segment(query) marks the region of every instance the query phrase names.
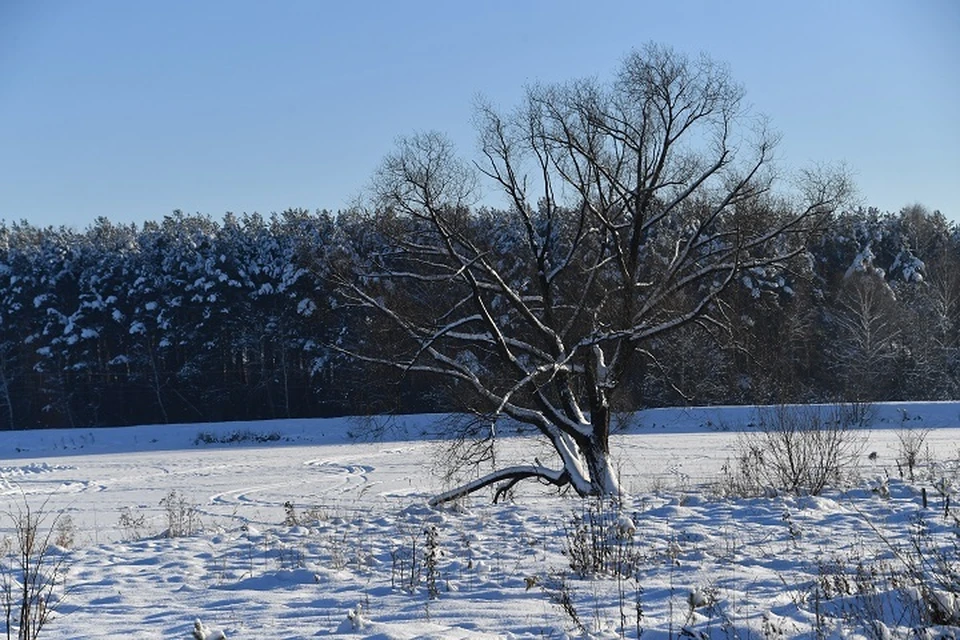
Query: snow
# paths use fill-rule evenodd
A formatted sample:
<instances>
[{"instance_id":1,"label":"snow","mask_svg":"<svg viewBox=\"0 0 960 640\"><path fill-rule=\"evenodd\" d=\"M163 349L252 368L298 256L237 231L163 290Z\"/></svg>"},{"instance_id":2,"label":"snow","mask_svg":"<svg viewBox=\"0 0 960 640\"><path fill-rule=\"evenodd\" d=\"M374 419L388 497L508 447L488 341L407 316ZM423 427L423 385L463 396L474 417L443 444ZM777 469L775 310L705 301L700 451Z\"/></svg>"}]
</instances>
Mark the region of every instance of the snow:
<instances>
[{"instance_id":1,"label":"snow","mask_svg":"<svg viewBox=\"0 0 960 640\"><path fill-rule=\"evenodd\" d=\"M644 638L691 637L812 637L817 614L827 618L826 636L875 638L848 616L857 596L841 592L813 603L814 586L853 575L857 561L883 569L897 561L880 536L906 549L921 525L936 535L953 533L935 485L951 492L960 478L960 403L876 404L863 413L865 446L858 485L817 496L721 499L713 489L744 431L757 423L757 411L749 406L649 410L622 422L612 444L623 487L631 494L610 517L606 534L636 555L630 578L580 578L573 574L566 547L576 523L590 513L590 504L533 483L519 485L511 503L491 505L489 490L449 508L429 508L428 497L449 487L434 470L440 457L438 443L430 438L444 417L431 415L397 417L389 420L321 419L0 432L0 542L12 534L10 514L24 503L70 517L75 542L63 551L69 572L61 606L45 635L67 638L228 638L566 638L581 635L559 603L565 590L591 638L620 638L621 612L625 611L625 637L635 637L635 604L639 593ZM926 429L932 463L915 483L900 479L896 463L900 428ZM194 535L166 538L170 513L159 503L178 495L203 525ZM527 463L546 452L523 435L501 435L497 464ZM892 596L882 622L901 638L908 634L896 619L910 604ZM430 599L426 558L434 561L437 599ZM940 593L945 608L960 606L949 593ZM937 637L957 637L958 630L942 627ZM930 507L922 509L921 489L928 491Z\"/></svg>"},{"instance_id":2,"label":"snow","mask_svg":"<svg viewBox=\"0 0 960 640\"><path fill-rule=\"evenodd\" d=\"M875 274L882 278L885 274L884 270L875 265L876 256L873 251L869 241L864 248L855 256L852 262L846 271L844 277L848 278L857 273L862 273Z\"/></svg>"},{"instance_id":3,"label":"snow","mask_svg":"<svg viewBox=\"0 0 960 640\"><path fill-rule=\"evenodd\" d=\"M297 313L301 315L309 317L316 311L316 305L310 298L304 298L300 300L297 306Z\"/></svg>"}]
</instances>

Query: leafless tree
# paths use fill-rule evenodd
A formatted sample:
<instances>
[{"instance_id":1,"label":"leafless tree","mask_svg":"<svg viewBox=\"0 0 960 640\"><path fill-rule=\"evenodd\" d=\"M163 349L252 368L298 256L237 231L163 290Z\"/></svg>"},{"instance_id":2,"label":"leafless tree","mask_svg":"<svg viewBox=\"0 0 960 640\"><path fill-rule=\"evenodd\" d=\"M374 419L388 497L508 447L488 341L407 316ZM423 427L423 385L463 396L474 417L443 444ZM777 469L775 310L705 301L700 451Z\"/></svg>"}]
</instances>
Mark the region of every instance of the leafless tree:
<instances>
[{"instance_id":1,"label":"leafless tree","mask_svg":"<svg viewBox=\"0 0 960 640\"><path fill-rule=\"evenodd\" d=\"M366 309L384 331L378 339L340 347L370 361L455 382L460 393L470 390L479 410L530 425L551 444L557 458L497 469L432 499L438 504L500 482L502 491L527 478L573 488L579 495L613 495L621 491L610 459L611 401L640 361L654 358L647 344L693 322L715 330L725 323L720 295L741 273L776 270L801 251L804 235L838 207L850 188L842 173L820 170L804 173L792 198L774 194L772 160L776 139L744 105L742 89L732 81L726 68L705 57L690 59L667 48L651 45L628 55L611 83L588 80L530 87L521 106L508 114L481 103L477 117L482 159L472 166L457 159L449 140L431 132L402 139L374 177L375 206L367 214L371 233L385 234L386 250L343 252L339 290L346 302ZM480 180L506 196L507 210L472 209Z\"/></svg>"},{"instance_id":2,"label":"leafless tree","mask_svg":"<svg viewBox=\"0 0 960 640\"><path fill-rule=\"evenodd\" d=\"M891 386L902 334L894 294L881 275L857 272L848 276L839 297L837 311L835 315L834 356L840 378L847 388L847 396L856 400L874 400L885 397L886 390Z\"/></svg>"},{"instance_id":3,"label":"leafless tree","mask_svg":"<svg viewBox=\"0 0 960 640\"><path fill-rule=\"evenodd\" d=\"M939 400L957 397L960 375L960 257L949 241L951 234L950 226L940 213L929 214L923 207L915 206L906 209L900 216L908 230L909 245L915 254L923 255L924 274L922 283L910 283L918 286L899 286L896 292L904 326L910 329L903 332L903 340L913 362L909 376L909 387L912 397Z\"/></svg>"}]
</instances>

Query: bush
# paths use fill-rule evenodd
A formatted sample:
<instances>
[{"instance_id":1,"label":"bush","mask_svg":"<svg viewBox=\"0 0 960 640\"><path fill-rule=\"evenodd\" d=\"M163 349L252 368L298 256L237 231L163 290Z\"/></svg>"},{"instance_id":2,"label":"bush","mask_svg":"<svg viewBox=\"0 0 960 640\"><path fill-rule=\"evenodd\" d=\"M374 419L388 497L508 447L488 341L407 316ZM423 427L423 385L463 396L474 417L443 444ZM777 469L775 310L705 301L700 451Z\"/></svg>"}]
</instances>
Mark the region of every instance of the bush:
<instances>
[{"instance_id":1,"label":"bush","mask_svg":"<svg viewBox=\"0 0 960 640\"><path fill-rule=\"evenodd\" d=\"M34 510L25 502L17 512L6 514L13 520L14 538L2 541L0 563L0 605L3 611L7 640L35 640L51 620L61 600L57 590L66 572L66 555L58 550L53 542L65 521L61 515L55 516L50 526L43 531L47 515L42 508Z\"/></svg>"},{"instance_id":2,"label":"bush","mask_svg":"<svg viewBox=\"0 0 960 640\"><path fill-rule=\"evenodd\" d=\"M439 598L440 590L440 559L444 555L441 547L439 529L433 524L427 523L418 532L407 536L409 543L396 546L391 552L392 567L391 572L391 587L412 593L422 584L426 586L428 596L431 600Z\"/></svg>"},{"instance_id":3,"label":"bush","mask_svg":"<svg viewBox=\"0 0 960 640\"><path fill-rule=\"evenodd\" d=\"M893 549L903 564L914 588L913 594L919 607L922 622L933 625L960 626L960 519L954 518L954 526L946 531L935 532L921 515L914 524L911 545L907 550Z\"/></svg>"},{"instance_id":4,"label":"bush","mask_svg":"<svg viewBox=\"0 0 960 640\"><path fill-rule=\"evenodd\" d=\"M630 578L634 576L639 566L639 553L635 546L635 526L633 520L623 512L620 502L605 500L586 501L582 513L574 515L572 525L567 527L564 552L571 568L579 578L602 576L616 576Z\"/></svg>"},{"instance_id":5,"label":"bush","mask_svg":"<svg viewBox=\"0 0 960 640\"><path fill-rule=\"evenodd\" d=\"M758 430L740 437L735 462L725 466L721 493L740 496L761 495L770 491L785 491L789 493L818 495L828 487L842 485L854 471L864 443L853 428L859 425L857 418L861 413L839 404L831 410L815 407L781 406L760 409Z\"/></svg>"},{"instance_id":6,"label":"bush","mask_svg":"<svg viewBox=\"0 0 960 640\"><path fill-rule=\"evenodd\" d=\"M899 446L897 464L901 478L904 478L904 470L906 470L907 476L911 482L915 481L915 473L920 464L925 442L929 433L929 429L915 429L911 427L902 425L897 434Z\"/></svg>"},{"instance_id":7,"label":"bush","mask_svg":"<svg viewBox=\"0 0 960 640\"><path fill-rule=\"evenodd\" d=\"M118 521L118 525L122 531L122 540L127 541L137 541L141 539L146 527L146 518L144 514L130 507L126 506L121 508Z\"/></svg>"},{"instance_id":8,"label":"bush","mask_svg":"<svg viewBox=\"0 0 960 640\"><path fill-rule=\"evenodd\" d=\"M165 509L168 526L166 536L172 538L192 535L199 532L202 528L199 513L195 505L189 503L183 495L175 490L171 490L160 502L160 506Z\"/></svg>"},{"instance_id":9,"label":"bush","mask_svg":"<svg viewBox=\"0 0 960 640\"><path fill-rule=\"evenodd\" d=\"M829 617L839 618L860 628L869 639L884 640L896 636L898 630L910 629L910 637L925 638L955 638L953 634L943 633L960 627L960 523L955 519L952 526L934 526L920 515L911 525L910 544L904 545L888 536L867 519L866 526L875 532L889 553L886 559L862 557L860 550L853 550L826 562L818 562L818 575L804 599L812 605L817 617L817 636L821 638Z\"/></svg>"},{"instance_id":10,"label":"bush","mask_svg":"<svg viewBox=\"0 0 960 640\"><path fill-rule=\"evenodd\" d=\"M613 579L616 583L615 591L620 637L625 637L632 620L636 637L640 638L643 632L641 625L644 615L641 601L643 590L640 581L641 553L636 544L636 527L633 519L625 511L622 501L609 499L584 499L579 513L574 513L570 523L565 529L564 552L570 569L577 578L590 580L599 579ZM566 570L549 572L542 580L535 577L527 579L527 589L538 584L551 602L563 612L581 635L590 635L577 608L575 595ZM599 625L599 606L595 601L595 622Z\"/></svg>"},{"instance_id":11,"label":"bush","mask_svg":"<svg viewBox=\"0 0 960 640\"><path fill-rule=\"evenodd\" d=\"M217 434L207 431L202 431L198 433L194 440L194 445L209 444L258 443L264 443L281 441L282 435L278 432L270 432L266 433L256 432L249 430L236 430L226 434Z\"/></svg>"}]
</instances>

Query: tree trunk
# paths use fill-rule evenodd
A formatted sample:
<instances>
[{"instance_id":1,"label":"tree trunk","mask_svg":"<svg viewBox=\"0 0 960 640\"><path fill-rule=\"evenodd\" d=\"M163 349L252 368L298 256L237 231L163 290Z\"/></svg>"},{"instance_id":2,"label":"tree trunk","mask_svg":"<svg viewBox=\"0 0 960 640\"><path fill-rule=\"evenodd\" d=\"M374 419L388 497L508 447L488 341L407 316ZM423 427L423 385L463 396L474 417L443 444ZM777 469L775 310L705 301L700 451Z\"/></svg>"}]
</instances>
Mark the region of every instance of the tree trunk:
<instances>
[{"instance_id":1,"label":"tree trunk","mask_svg":"<svg viewBox=\"0 0 960 640\"><path fill-rule=\"evenodd\" d=\"M620 489L619 482L610 457L609 436L609 426L610 418L609 411L602 411L593 418L594 429L592 435L579 443L579 447L585 461L590 477L590 491L591 495L608 497L620 495Z\"/></svg>"},{"instance_id":2,"label":"tree trunk","mask_svg":"<svg viewBox=\"0 0 960 640\"><path fill-rule=\"evenodd\" d=\"M8 420L8 429L12 430L15 428L14 423L14 407L12 397L10 391L10 381L6 373L6 359L0 356L0 398L2 398L2 404L6 407L6 411Z\"/></svg>"},{"instance_id":3,"label":"tree trunk","mask_svg":"<svg viewBox=\"0 0 960 640\"><path fill-rule=\"evenodd\" d=\"M592 428L591 434L578 444L584 458L590 478L591 494L601 496L617 496L620 492L619 484L611 464L609 440L611 416L607 387L611 380L611 372L608 368L603 350L598 345L592 349L587 367L587 390Z\"/></svg>"}]
</instances>

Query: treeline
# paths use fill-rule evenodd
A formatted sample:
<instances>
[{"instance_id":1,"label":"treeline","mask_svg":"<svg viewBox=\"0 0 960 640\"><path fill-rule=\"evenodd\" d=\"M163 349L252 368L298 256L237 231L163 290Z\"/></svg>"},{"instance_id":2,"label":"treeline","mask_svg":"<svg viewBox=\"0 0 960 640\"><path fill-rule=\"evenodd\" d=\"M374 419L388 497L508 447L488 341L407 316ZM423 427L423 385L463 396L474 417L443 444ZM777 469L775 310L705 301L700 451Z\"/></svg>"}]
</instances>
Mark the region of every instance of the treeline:
<instances>
[{"instance_id":1,"label":"treeline","mask_svg":"<svg viewBox=\"0 0 960 640\"><path fill-rule=\"evenodd\" d=\"M943 400L960 398L960 229L941 214L916 205L894 214L882 214L875 209L862 209L838 215L787 271L763 282L762 274L746 275L725 299L730 330L718 333L712 344L703 334L662 346L663 362L687 364L667 371L660 384L667 386L670 379L681 380L672 402L686 398L701 403L753 403L916 400Z\"/></svg>"},{"instance_id":2,"label":"treeline","mask_svg":"<svg viewBox=\"0 0 960 640\"><path fill-rule=\"evenodd\" d=\"M143 227L115 225L102 218L82 233L64 228L37 228L24 223L0 227L0 428L16 428L226 420L340 414L354 409L358 395L343 391L351 387L349 363L342 369L322 343L329 337L329 296L322 279L302 257L320 250L332 235L333 219L329 214L289 211L266 220L260 216L226 216L222 222L179 212Z\"/></svg>"},{"instance_id":3,"label":"treeline","mask_svg":"<svg viewBox=\"0 0 960 640\"><path fill-rule=\"evenodd\" d=\"M268 217L227 215L221 220L176 212L159 222L125 226L101 219L85 230L35 227L27 223L0 224L0 429L344 415L381 411L421 411L457 408L449 391L432 381L387 372L343 355L338 348L346 335L365 331L371 320L338 298L327 272L346 247L372 252L386 251L385 240L359 216L291 210ZM619 401L621 408L669 404L847 400L946 399L960 398L960 230L940 214L915 206L892 215L865 208L838 216L788 271L745 274L722 300L725 327L690 324L668 341L651 344L637 380ZM481 217L496 225L495 211Z\"/></svg>"}]
</instances>

